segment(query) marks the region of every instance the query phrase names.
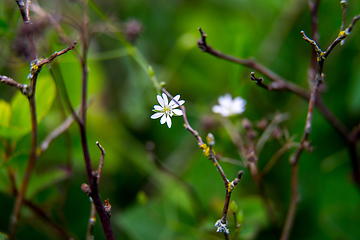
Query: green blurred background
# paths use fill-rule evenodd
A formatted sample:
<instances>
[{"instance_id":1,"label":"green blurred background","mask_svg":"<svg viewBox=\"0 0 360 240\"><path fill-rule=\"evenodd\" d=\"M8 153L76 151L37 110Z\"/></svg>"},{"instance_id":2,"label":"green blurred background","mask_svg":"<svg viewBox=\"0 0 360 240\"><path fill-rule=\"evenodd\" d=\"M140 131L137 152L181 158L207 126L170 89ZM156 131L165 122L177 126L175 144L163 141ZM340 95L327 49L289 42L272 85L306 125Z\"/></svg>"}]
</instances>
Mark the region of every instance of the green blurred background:
<instances>
[{"instance_id":1,"label":"green blurred background","mask_svg":"<svg viewBox=\"0 0 360 240\"><path fill-rule=\"evenodd\" d=\"M166 88L173 95L180 94L185 103L190 124L204 137L211 131L216 137L215 151L240 163L240 157L221 123L221 118L210 111L219 96L227 93L247 99L246 109L243 115L230 119L242 136L245 132L240 123L244 117L255 123L263 118L271 119L275 111L290 113L290 119L280 124L299 142L304 127L308 103L289 92L267 92L250 81L251 69L218 59L200 51L196 45L199 38L198 26L203 29L211 46L225 53L244 58L252 57L285 78L308 89L308 69L310 60L311 46L303 40L299 31L303 30L310 36L311 26L308 2L304 0L243 1L227 0L186 1L182 0L153 0L103 1L95 0L96 4L115 25L124 30L141 26L141 32L132 45L145 57L140 63L152 65L158 80L166 82ZM89 25L92 31L89 53L89 97L92 101L87 113L88 141L94 168L98 163L101 153L95 144L98 140L107 152L100 183L100 193L103 200L109 198L112 209L111 219L116 239L223 239L223 235L216 232L214 224L221 216L225 192L222 180L215 167L202 154L194 137L184 129L182 117L173 118L172 129L150 118L153 106L157 104L156 93L148 75L94 10L88 7ZM315 149L311 154L304 152L299 163L299 190L301 197L292 233L290 239L360 239L360 193L351 180L352 169L346 143L316 109L310 139ZM74 123L66 133L57 138L37 162L26 197L46 212L57 223L66 228L75 239L84 239L90 212L90 200L80 189L81 184L87 181L78 127ZM278 239L287 211L290 195L290 167L287 159L296 149L292 149L281 157L272 170L264 179L264 190L276 212L277 224L271 224L248 168L231 163L221 162L229 180L233 180L240 169L244 170L243 178L231 197L240 209L237 214L242 223L239 239ZM325 88L323 94L324 102L349 129L360 122L360 26L356 25L343 46L337 46L325 62ZM21 130L6 134L0 125L0 232L6 233L14 201L8 176L9 167L15 172L19 187L27 162L30 143L30 121L27 102L14 88L1 84L0 99L2 105L11 104L12 124L22 126ZM19 30L23 24L19 11L14 1L1 0L0 7L0 74L28 84L29 60L18 51ZM43 67L39 77L37 95L39 107L39 141L41 141L70 114L63 101L47 67ZM83 6L77 1L39 1L39 5L57 20L69 38L79 42L77 48L82 49L76 25L82 20ZM61 72L73 106L79 106L81 97L81 65L71 51L55 60L51 66L55 73ZM339 1L322 1L319 8L320 48L325 49L338 36L342 13ZM60 239L49 225L24 205L17 239ZM36 39L39 57L46 57L66 47L53 27L45 21ZM258 164L261 170L282 144L277 139L269 139L259 157ZM353 17L360 13L360 1L349 0L346 27ZM97 220L94 231L95 239L104 239L101 224ZM233 219L231 214L229 220L230 234L235 232ZM42 20L38 14L31 12L32 21ZM156 166L154 159L162 163L167 171ZM12 153L6 157L10 148Z\"/></svg>"}]
</instances>

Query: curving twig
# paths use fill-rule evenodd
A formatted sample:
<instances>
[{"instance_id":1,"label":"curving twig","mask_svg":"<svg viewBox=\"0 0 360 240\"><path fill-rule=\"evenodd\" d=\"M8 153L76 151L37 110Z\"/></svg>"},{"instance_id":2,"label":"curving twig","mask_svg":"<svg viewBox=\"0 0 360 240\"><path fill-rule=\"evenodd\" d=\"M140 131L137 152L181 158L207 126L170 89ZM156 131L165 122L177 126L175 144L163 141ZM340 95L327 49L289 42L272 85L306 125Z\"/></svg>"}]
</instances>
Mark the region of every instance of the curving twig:
<instances>
[{"instance_id":1,"label":"curving twig","mask_svg":"<svg viewBox=\"0 0 360 240\"><path fill-rule=\"evenodd\" d=\"M185 123L184 125L185 129L189 131L197 139L198 145L203 151L204 156L211 160L214 165L217 169L220 174L224 184L226 192L222 216L215 224L217 228L217 232L223 232L226 239L230 239L229 232L227 228L227 217L231 194L234 189L241 179L243 172L242 170L238 172L238 176L234 180L230 182L227 178L225 173L222 168L215 156L215 153L212 147L215 143L214 137L210 132L207 136L207 141L208 145L204 143L202 139L199 135L198 132L191 127L187 119L185 108L184 106L180 105L178 101L164 88L162 90L170 99L175 101L183 113L183 118Z\"/></svg>"}]
</instances>

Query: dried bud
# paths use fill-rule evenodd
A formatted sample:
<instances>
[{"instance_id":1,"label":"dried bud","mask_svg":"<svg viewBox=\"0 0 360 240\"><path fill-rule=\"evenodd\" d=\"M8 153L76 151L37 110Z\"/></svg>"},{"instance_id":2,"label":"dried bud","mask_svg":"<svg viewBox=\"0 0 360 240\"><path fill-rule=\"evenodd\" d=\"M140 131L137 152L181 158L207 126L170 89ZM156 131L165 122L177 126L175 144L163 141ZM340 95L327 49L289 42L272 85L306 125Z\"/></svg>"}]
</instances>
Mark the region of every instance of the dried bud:
<instances>
[{"instance_id":1,"label":"dried bud","mask_svg":"<svg viewBox=\"0 0 360 240\"><path fill-rule=\"evenodd\" d=\"M268 125L268 120L264 118L263 119L257 122L257 124L256 124L258 129L262 131L264 131Z\"/></svg>"},{"instance_id":2,"label":"dried bud","mask_svg":"<svg viewBox=\"0 0 360 240\"><path fill-rule=\"evenodd\" d=\"M248 154L246 155L246 159L247 158L249 162L253 162L258 161L258 157L256 155L254 150L252 149L250 149Z\"/></svg>"},{"instance_id":3,"label":"dried bud","mask_svg":"<svg viewBox=\"0 0 360 240\"><path fill-rule=\"evenodd\" d=\"M252 125L252 123L246 118L245 117L242 121L242 125L244 129L248 130L251 129Z\"/></svg>"},{"instance_id":4,"label":"dried bud","mask_svg":"<svg viewBox=\"0 0 360 240\"><path fill-rule=\"evenodd\" d=\"M84 182L81 186L81 190L89 196L91 192L91 189L89 185L85 183Z\"/></svg>"},{"instance_id":5,"label":"dried bud","mask_svg":"<svg viewBox=\"0 0 360 240\"><path fill-rule=\"evenodd\" d=\"M142 30L142 24L138 21L133 19L133 20L128 21L125 25L125 33L126 37L129 42L134 43L137 38L141 32Z\"/></svg>"},{"instance_id":6,"label":"dried bud","mask_svg":"<svg viewBox=\"0 0 360 240\"><path fill-rule=\"evenodd\" d=\"M273 129L272 136L273 137L277 139L280 139L283 135L283 133L281 129L277 126Z\"/></svg>"},{"instance_id":7,"label":"dried bud","mask_svg":"<svg viewBox=\"0 0 360 240\"><path fill-rule=\"evenodd\" d=\"M311 146L311 142L309 141L304 141L303 145L305 150L310 153L311 152L313 151L313 147Z\"/></svg>"},{"instance_id":8,"label":"dried bud","mask_svg":"<svg viewBox=\"0 0 360 240\"><path fill-rule=\"evenodd\" d=\"M253 130L249 130L247 133L248 138L252 140L256 137L257 137L258 134L257 131Z\"/></svg>"},{"instance_id":9,"label":"dried bud","mask_svg":"<svg viewBox=\"0 0 360 240\"><path fill-rule=\"evenodd\" d=\"M110 219L111 215L111 204L109 203L109 199L105 200L104 201L104 207L105 211Z\"/></svg>"}]
</instances>

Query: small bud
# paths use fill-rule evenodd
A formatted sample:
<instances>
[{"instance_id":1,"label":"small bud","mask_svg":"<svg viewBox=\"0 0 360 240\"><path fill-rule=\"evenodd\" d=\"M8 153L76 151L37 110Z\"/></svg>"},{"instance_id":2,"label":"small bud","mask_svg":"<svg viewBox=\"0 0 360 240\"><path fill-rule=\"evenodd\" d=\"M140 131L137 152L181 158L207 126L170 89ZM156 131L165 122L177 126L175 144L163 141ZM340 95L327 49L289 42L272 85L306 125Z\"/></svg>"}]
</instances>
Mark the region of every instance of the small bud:
<instances>
[{"instance_id":1,"label":"small bud","mask_svg":"<svg viewBox=\"0 0 360 240\"><path fill-rule=\"evenodd\" d=\"M246 118L245 117L242 121L242 125L244 129L248 130L251 129L252 125L252 123Z\"/></svg>"},{"instance_id":2,"label":"small bud","mask_svg":"<svg viewBox=\"0 0 360 240\"><path fill-rule=\"evenodd\" d=\"M254 150L252 149L250 149L248 154L246 155L246 159L247 158L249 162L254 162L258 160L258 157L256 155Z\"/></svg>"},{"instance_id":3,"label":"small bud","mask_svg":"<svg viewBox=\"0 0 360 240\"><path fill-rule=\"evenodd\" d=\"M91 192L91 189L89 185L85 183L84 182L81 186L81 190L89 196Z\"/></svg>"},{"instance_id":4,"label":"small bud","mask_svg":"<svg viewBox=\"0 0 360 240\"><path fill-rule=\"evenodd\" d=\"M248 138L252 140L253 139L256 137L257 137L258 133L254 130L249 130L247 133Z\"/></svg>"},{"instance_id":5,"label":"small bud","mask_svg":"<svg viewBox=\"0 0 360 240\"><path fill-rule=\"evenodd\" d=\"M153 69L152 66L149 66L148 71L150 78L152 78L155 74Z\"/></svg>"},{"instance_id":6,"label":"small bud","mask_svg":"<svg viewBox=\"0 0 360 240\"><path fill-rule=\"evenodd\" d=\"M105 211L110 219L111 215L111 204L109 203L109 199L105 200L104 201L104 207Z\"/></svg>"},{"instance_id":7,"label":"small bud","mask_svg":"<svg viewBox=\"0 0 360 240\"><path fill-rule=\"evenodd\" d=\"M313 147L311 146L311 142L309 141L304 141L303 145L305 150L310 153L313 151Z\"/></svg>"},{"instance_id":8,"label":"small bud","mask_svg":"<svg viewBox=\"0 0 360 240\"><path fill-rule=\"evenodd\" d=\"M277 139L280 139L283 135L283 133L281 129L277 126L273 129L272 136L273 137Z\"/></svg>"},{"instance_id":9,"label":"small bud","mask_svg":"<svg viewBox=\"0 0 360 240\"><path fill-rule=\"evenodd\" d=\"M268 125L268 120L264 118L258 122L257 121L257 125L256 123L258 129L262 131L264 131Z\"/></svg>"},{"instance_id":10,"label":"small bud","mask_svg":"<svg viewBox=\"0 0 360 240\"><path fill-rule=\"evenodd\" d=\"M215 139L213 134L212 133L208 133L207 137L206 137L208 145L213 146L215 145Z\"/></svg>"},{"instance_id":11,"label":"small bud","mask_svg":"<svg viewBox=\"0 0 360 240\"><path fill-rule=\"evenodd\" d=\"M132 19L134 20L131 20L126 23L125 24L125 33L126 37L129 42L134 43L135 41L138 37L142 30L142 24L136 20Z\"/></svg>"}]
</instances>

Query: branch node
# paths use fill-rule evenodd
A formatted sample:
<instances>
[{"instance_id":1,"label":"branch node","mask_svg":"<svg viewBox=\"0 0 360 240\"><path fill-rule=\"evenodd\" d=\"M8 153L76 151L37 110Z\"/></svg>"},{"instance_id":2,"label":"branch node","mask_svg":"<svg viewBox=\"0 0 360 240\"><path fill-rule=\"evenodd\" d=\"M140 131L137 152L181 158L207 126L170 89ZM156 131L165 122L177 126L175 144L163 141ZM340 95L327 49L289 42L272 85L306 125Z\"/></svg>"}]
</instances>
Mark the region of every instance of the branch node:
<instances>
[{"instance_id":1,"label":"branch node","mask_svg":"<svg viewBox=\"0 0 360 240\"><path fill-rule=\"evenodd\" d=\"M111 204L109 203L109 199L105 200L104 201L104 207L105 211L109 218L111 217Z\"/></svg>"},{"instance_id":2,"label":"branch node","mask_svg":"<svg viewBox=\"0 0 360 240\"><path fill-rule=\"evenodd\" d=\"M81 186L81 190L86 194L89 196L91 192L91 189L89 185L85 183L84 182Z\"/></svg>"},{"instance_id":3,"label":"branch node","mask_svg":"<svg viewBox=\"0 0 360 240\"><path fill-rule=\"evenodd\" d=\"M248 154L246 155L246 159L247 158L249 162L254 162L258 161L258 158L255 153L254 149L250 149Z\"/></svg>"},{"instance_id":4,"label":"branch node","mask_svg":"<svg viewBox=\"0 0 360 240\"><path fill-rule=\"evenodd\" d=\"M199 30L201 35L201 39L199 39L197 43L199 48L200 48L201 51L206 52L209 50L208 46L206 42L206 40L207 34L202 31L201 27L199 27L198 30Z\"/></svg>"},{"instance_id":5,"label":"branch node","mask_svg":"<svg viewBox=\"0 0 360 240\"><path fill-rule=\"evenodd\" d=\"M225 219L225 222L223 222L224 220L222 219L220 219L216 221L215 226L216 228L217 226L217 232L221 232L219 233L223 232L227 234L229 234L229 229L227 229L227 223L228 223Z\"/></svg>"},{"instance_id":6,"label":"branch node","mask_svg":"<svg viewBox=\"0 0 360 240\"><path fill-rule=\"evenodd\" d=\"M212 147L213 146L215 145L215 138L213 134L212 133L208 133L207 137L206 138L208 145Z\"/></svg>"}]
</instances>

